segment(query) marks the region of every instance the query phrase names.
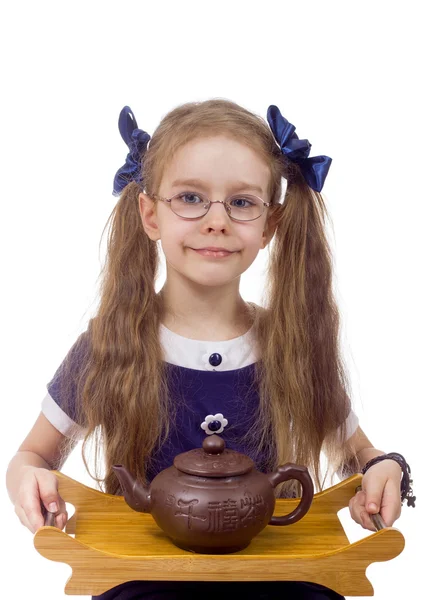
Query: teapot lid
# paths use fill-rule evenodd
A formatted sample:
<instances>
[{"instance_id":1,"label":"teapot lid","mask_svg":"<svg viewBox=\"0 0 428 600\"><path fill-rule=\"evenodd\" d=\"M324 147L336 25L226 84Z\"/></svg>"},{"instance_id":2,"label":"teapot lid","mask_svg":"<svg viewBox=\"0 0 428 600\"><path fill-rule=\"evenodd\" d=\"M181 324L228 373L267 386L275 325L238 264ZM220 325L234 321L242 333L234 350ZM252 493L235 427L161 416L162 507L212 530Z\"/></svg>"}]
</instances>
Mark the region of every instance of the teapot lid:
<instances>
[{"instance_id":1,"label":"teapot lid","mask_svg":"<svg viewBox=\"0 0 428 600\"><path fill-rule=\"evenodd\" d=\"M217 478L224 477L242 475L253 469L255 465L253 460L247 456L234 450L225 449L225 441L216 434L204 439L202 447L182 453L175 457L173 463L176 468L181 471L191 475Z\"/></svg>"}]
</instances>

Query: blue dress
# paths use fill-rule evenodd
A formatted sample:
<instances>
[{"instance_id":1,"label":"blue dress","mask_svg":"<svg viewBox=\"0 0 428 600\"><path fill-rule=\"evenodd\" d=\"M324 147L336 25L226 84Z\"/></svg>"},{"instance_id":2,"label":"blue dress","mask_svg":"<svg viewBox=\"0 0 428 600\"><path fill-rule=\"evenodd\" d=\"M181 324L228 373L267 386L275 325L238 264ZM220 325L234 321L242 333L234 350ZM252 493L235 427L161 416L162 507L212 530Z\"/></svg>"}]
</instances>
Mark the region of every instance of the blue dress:
<instances>
[{"instance_id":1,"label":"blue dress","mask_svg":"<svg viewBox=\"0 0 428 600\"><path fill-rule=\"evenodd\" d=\"M267 468L266 456L243 444L241 440L254 420L259 401L256 386L252 386L255 364L259 358L259 350L253 335L253 326L246 334L227 341L203 341L186 338L171 331L162 324L159 331L169 382L177 404L176 425L167 443L152 456L147 475L149 482L162 470L172 465L174 457L178 454L201 446L206 435L201 426L208 415L222 414L227 420L227 425L221 433L227 447L248 455L253 459L258 470L266 472ZM311 583L291 582L156 582L137 581L122 584L98 596L93 596L93 600L121 600L187 598L197 594L207 595L221 593L223 598L244 592L247 598L343 598L331 590ZM75 388L70 387L71 398L60 397L62 370L60 366L47 386L47 394L42 403L42 410L48 420L65 435L77 440L83 438L85 429L75 421ZM358 418L351 409L346 424L348 437L352 436L358 425ZM78 353L74 357L78 364Z\"/></svg>"}]
</instances>

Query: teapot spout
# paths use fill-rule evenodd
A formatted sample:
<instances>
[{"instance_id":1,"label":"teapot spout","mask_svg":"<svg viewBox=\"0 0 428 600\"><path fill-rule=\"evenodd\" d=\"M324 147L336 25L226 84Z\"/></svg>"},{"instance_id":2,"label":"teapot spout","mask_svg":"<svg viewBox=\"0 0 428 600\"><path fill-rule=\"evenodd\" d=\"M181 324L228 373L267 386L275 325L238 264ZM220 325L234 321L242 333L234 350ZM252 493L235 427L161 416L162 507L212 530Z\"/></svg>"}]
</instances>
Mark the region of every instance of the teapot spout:
<instances>
[{"instance_id":1,"label":"teapot spout","mask_svg":"<svg viewBox=\"0 0 428 600\"><path fill-rule=\"evenodd\" d=\"M148 487L143 485L135 479L127 469L127 468L122 465L113 465L112 468L119 480L126 503L133 509L139 512L144 512L151 513L151 498Z\"/></svg>"}]
</instances>

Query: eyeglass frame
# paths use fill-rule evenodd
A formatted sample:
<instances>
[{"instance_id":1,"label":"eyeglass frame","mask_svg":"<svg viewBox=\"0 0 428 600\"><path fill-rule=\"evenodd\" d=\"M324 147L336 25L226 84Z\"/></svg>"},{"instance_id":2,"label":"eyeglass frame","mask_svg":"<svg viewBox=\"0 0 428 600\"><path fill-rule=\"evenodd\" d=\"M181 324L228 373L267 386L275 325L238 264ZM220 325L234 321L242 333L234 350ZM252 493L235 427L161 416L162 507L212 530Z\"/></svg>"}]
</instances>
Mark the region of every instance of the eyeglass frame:
<instances>
[{"instance_id":1,"label":"eyeglass frame","mask_svg":"<svg viewBox=\"0 0 428 600\"><path fill-rule=\"evenodd\" d=\"M202 218L207 214L210 209L212 204L217 203L221 203L224 207L227 214L231 220L239 222L251 222L261 217L265 212L265 208L272 206L271 202L266 202L261 198L252 194L249 195L261 201L263 205L263 209L260 215L252 219L237 219L233 217L229 214L231 208L227 201L233 196L237 196L240 194L233 194L225 200L213 201L208 198L203 193L190 191L183 191L176 194L169 198L164 198L159 196L155 194L146 194L154 200L160 200L165 202L169 204L170 208L175 215L182 219L189 220L194 220ZM172 210L171 201L178 196L186 193L189 194L194 194L196 195L201 194L205 198L206 198L209 204L207 211L202 215L198 217L183 217L179 215Z\"/></svg>"}]
</instances>

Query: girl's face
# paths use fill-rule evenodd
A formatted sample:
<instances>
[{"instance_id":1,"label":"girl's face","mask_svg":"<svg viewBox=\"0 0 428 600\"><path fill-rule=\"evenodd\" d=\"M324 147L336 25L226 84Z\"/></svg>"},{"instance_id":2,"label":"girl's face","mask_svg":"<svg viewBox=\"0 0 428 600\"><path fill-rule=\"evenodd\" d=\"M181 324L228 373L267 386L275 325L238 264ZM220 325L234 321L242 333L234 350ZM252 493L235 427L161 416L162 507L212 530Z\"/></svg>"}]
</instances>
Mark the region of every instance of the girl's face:
<instances>
[{"instance_id":1,"label":"girl's face","mask_svg":"<svg viewBox=\"0 0 428 600\"><path fill-rule=\"evenodd\" d=\"M167 265L167 277L180 276L204 286L226 285L236 278L238 283L240 275L248 269L255 259L259 251L269 243L274 231L265 231L269 208L265 209L261 217L252 221L240 222L231 219L221 203L212 204L207 214L195 220L185 220L175 214L168 203L160 201L156 204L145 194L141 193L139 199L140 213L145 231L153 241L160 238ZM232 138L222 135L212 137L198 138L181 147L174 156L163 175L158 195L164 198L170 198L180 192L204 193L212 201L225 200L231 195L238 192L256 195L269 203L267 193L270 175L269 168L252 149ZM222 247L234 252L224 258L206 257L194 250L207 247ZM178 183L182 181L194 181L194 183ZM248 186L258 186L258 190Z\"/></svg>"}]
</instances>

